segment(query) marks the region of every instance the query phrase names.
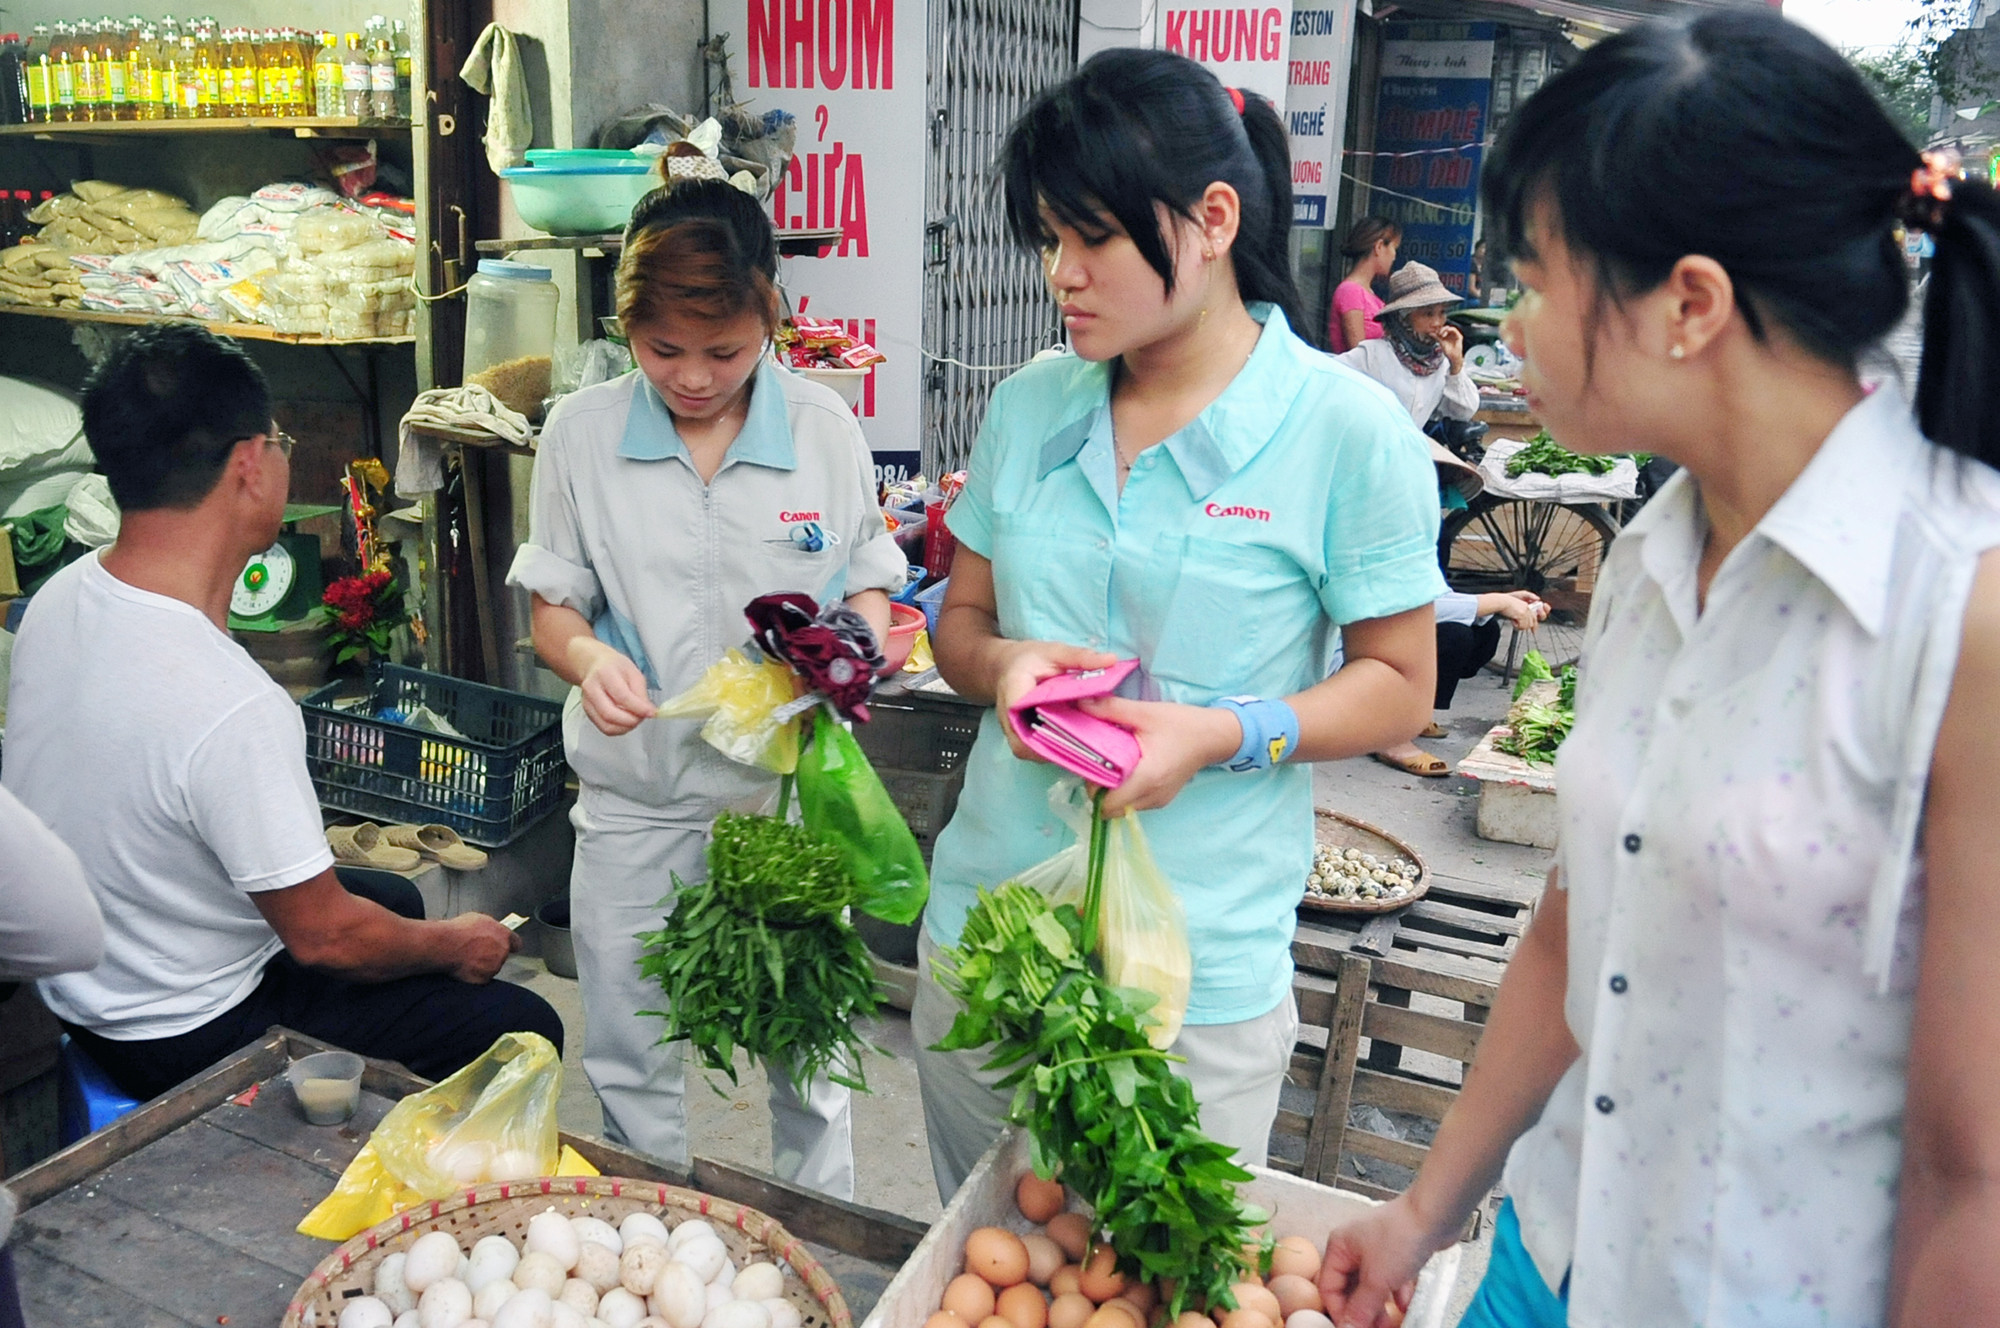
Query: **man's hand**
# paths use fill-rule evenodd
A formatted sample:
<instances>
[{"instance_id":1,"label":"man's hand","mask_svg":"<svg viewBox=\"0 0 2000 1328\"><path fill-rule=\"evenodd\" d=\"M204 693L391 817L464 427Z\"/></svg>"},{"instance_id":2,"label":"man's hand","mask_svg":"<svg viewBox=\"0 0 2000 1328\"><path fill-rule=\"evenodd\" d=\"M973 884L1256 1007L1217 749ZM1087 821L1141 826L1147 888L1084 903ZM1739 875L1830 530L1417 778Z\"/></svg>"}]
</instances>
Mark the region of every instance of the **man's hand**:
<instances>
[{"instance_id":1,"label":"man's hand","mask_svg":"<svg viewBox=\"0 0 2000 1328\"><path fill-rule=\"evenodd\" d=\"M519 935L491 917L476 913L467 913L435 925L450 932L448 943L457 953L450 973L457 980L475 985L487 983L495 977L509 956L520 949L522 943Z\"/></svg>"},{"instance_id":2,"label":"man's hand","mask_svg":"<svg viewBox=\"0 0 2000 1328\"><path fill-rule=\"evenodd\" d=\"M584 674L580 685L584 713L601 732L614 737L628 733L653 716L657 708L649 698L643 674L628 656L598 641L599 648Z\"/></svg>"},{"instance_id":3,"label":"man's hand","mask_svg":"<svg viewBox=\"0 0 2000 1328\"><path fill-rule=\"evenodd\" d=\"M1200 769L1232 758L1242 743L1242 723L1233 712L1225 709L1156 702L1137 702L1108 696L1080 703L1080 708L1091 715L1132 729L1140 742L1141 760L1122 785L1106 793L1102 812L1109 817L1131 810L1150 810L1168 805Z\"/></svg>"},{"instance_id":4,"label":"man's hand","mask_svg":"<svg viewBox=\"0 0 2000 1328\"><path fill-rule=\"evenodd\" d=\"M1119 661L1117 656L1054 642L1030 641L1011 643L999 671L995 689L995 705L1011 749L1018 759L1038 761L1043 759L1023 744L1011 721L1011 711L1021 698L1041 682L1064 672L1107 667Z\"/></svg>"},{"instance_id":5,"label":"man's hand","mask_svg":"<svg viewBox=\"0 0 2000 1328\"><path fill-rule=\"evenodd\" d=\"M1519 630L1534 631L1550 612L1550 606L1531 591L1518 590L1510 592L1481 594L1477 599L1476 613L1481 617L1496 616L1504 618Z\"/></svg>"},{"instance_id":6,"label":"man's hand","mask_svg":"<svg viewBox=\"0 0 2000 1328\"><path fill-rule=\"evenodd\" d=\"M1438 340L1446 355L1448 361L1450 374L1457 375L1463 371L1465 346L1463 332L1455 325L1447 322L1439 335Z\"/></svg>"}]
</instances>

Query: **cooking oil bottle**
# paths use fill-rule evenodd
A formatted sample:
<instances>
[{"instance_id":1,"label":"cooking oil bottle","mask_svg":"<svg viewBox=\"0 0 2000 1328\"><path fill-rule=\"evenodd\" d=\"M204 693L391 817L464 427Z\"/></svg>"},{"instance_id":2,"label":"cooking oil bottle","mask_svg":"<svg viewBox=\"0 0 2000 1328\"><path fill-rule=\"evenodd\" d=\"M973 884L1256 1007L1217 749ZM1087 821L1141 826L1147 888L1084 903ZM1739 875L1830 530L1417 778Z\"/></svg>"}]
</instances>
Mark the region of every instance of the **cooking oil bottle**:
<instances>
[{"instance_id":1,"label":"cooking oil bottle","mask_svg":"<svg viewBox=\"0 0 2000 1328\"><path fill-rule=\"evenodd\" d=\"M121 121L133 118L126 77L125 48L122 29L116 20L107 15L100 18L98 36L96 44L101 65L104 94L101 106L104 113L101 118Z\"/></svg>"},{"instance_id":2,"label":"cooking oil bottle","mask_svg":"<svg viewBox=\"0 0 2000 1328\"><path fill-rule=\"evenodd\" d=\"M251 33L252 54L256 67L254 114L262 116L276 116L281 114L283 76L280 53L276 33L268 29Z\"/></svg>"},{"instance_id":3,"label":"cooking oil bottle","mask_svg":"<svg viewBox=\"0 0 2000 1328\"><path fill-rule=\"evenodd\" d=\"M97 51L97 25L89 20L79 20L76 25L72 59L74 68L75 100L78 120L95 122L102 118L104 96L101 64Z\"/></svg>"},{"instance_id":4,"label":"cooking oil bottle","mask_svg":"<svg viewBox=\"0 0 2000 1328\"><path fill-rule=\"evenodd\" d=\"M339 48L335 34L330 31L322 31L318 35L313 64L313 113L320 118L333 118L343 115L342 72Z\"/></svg>"},{"instance_id":5,"label":"cooking oil bottle","mask_svg":"<svg viewBox=\"0 0 2000 1328\"><path fill-rule=\"evenodd\" d=\"M221 97L221 79L226 60L226 52L219 41L214 19L204 18L197 23L193 56L199 92L196 114L198 118L212 118L226 114Z\"/></svg>"},{"instance_id":6,"label":"cooking oil bottle","mask_svg":"<svg viewBox=\"0 0 2000 1328\"><path fill-rule=\"evenodd\" d=\"M281 33L285 74L285 114L296 117L310 116L313 112L313 97L310 78L311 56L306 36L297 29L286 28Z\"/></svg>"},{"instance_id":7,"label":"cooking oil bottle","mask_svg":"<svg viewBox=\"0 0 2000 1328\"><path fill-rule=\"evenodd\" d=\"M176 119L182 118L180 82L182 66L181 35L175 22L169 16L163 22L156 46L155 70L160 118Z\"/></svg>"},{"instance_id":8,"label":"cooking oil bottle","mask_svg":"<svg viewBox=\"0 0 2000 1328\"><path fill-rule=\"evenodd\" d=\"M396 98L396 115L403 120L413 119L413 100L412 47L409 33L404 20L394 20L392 46L394 56L397 83Z\"/></svg>"},{"instance_id":9,"label":"cooking oil bottle","mask_svg":"<svg viewBox=\"0 0 2000 1328\"><path fill-rule=\"evenodd\" d=\"M55 122L72 122L81 118L78 112L75 57L76 53L76 34L72 24L60 21L55 24L49 53L51 86L51 120Z\"/></svg>"},{"instance_id":10,"label":"cooking oil bottle","mask_svg":"<svg viewBox=\"0 0 2000 1328\"><path fill-rule=\"evenodd\" d=\"M158 117L156 87L153 77L153 46L157 34L149 34L149 26L141 15L129 15L125 22L121 42L121 52L124 68L128 110L127 118L137 120L153 119Z\"/></svg>"},{"instance_id":11,"label":"cooking oil bottle","mask_svg":"<svg viewBox=\"0 0 2000 1328\"><path fill-rule=\"evenodd\" d=\"M30 122L43 123L53 119L54 99L53 86L52 40L49 25L37 24L32 29L26 59L26 72L28 92L28 118Z\"/></svg>"},{"instance_id":12,"label":"cooking oil bottle","mask_svg":"<svg viewBox=\"0 0 2000 1328\"><path fill-rule=\"evenodd\" d=\"M207 102L203 71L199 62L197 38L190 32L182 32L176 61L175 118L189 119L202 118Z\"/></svg>"},{"instance_id":13,"label":"cooking oil bottle","mask_svg":"<svg viewBox=\"0 0 2000 1328\"><path fill-rule=\"evenodd\" d=\"M226 68L229 87L225 99L225 114L238 117L256 115L258 106L257 80L258 72L255 51L248 28L236 28L228 31L224 40L228 53Z\"/></svg>"}]
</instances>

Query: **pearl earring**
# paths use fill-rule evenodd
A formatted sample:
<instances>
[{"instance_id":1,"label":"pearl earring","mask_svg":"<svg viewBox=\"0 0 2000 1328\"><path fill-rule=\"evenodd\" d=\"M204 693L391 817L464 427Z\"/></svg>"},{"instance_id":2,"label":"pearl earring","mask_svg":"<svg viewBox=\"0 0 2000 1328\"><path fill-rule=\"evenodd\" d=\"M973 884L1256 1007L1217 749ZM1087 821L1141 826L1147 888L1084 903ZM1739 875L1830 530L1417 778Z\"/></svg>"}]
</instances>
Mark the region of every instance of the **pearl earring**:
<instances>
[{"instance_id":1,"label":"pearl earring","mask_svg":"<svg viewBox=\"0 0 2000 1328\"><path fill-rule=\"evenodd\" d=\"M1671 358L1677 361L1684 360L1686 353L1685 347L1678 343L1671 347L1669 354Z\"/></svg>"}]
</instances>

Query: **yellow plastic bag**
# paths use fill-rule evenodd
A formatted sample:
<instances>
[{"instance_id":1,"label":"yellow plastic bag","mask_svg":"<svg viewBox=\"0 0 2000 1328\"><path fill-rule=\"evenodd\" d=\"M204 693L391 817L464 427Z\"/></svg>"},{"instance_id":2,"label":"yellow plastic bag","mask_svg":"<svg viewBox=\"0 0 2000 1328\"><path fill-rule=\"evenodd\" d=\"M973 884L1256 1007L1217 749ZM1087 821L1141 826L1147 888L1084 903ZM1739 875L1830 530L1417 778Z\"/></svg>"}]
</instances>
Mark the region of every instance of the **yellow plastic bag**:
<instances>
[{"instance_id":1,"label":"yellow plastic bag","mask_svg":"<svg viewBox=\"0 0 2000 1328\"><path fill-rule=\"evenodd\" d=\"M474 1062L439 1084L405 1098L392 1107L326 1199L297 1226L300 1234L343 1241L414 1203L437 1199L477 1183L552 1175L597 1174L584 1159L557 1143L556 1106L561 1090L561 1058L546 1037L529 1033L504 1035Z\"/></svg>"},{"instance_id":2,"label":"yellow plastic bag","mask_svg":"<svg viewBox=\"0 0 2000 1328\"><path fill-rule=\"evenodd\" d=\"M795 675L789 665L771 658L754 664L740 651L732 648L692 687L662 703L655 714L660 718L705 718L701 736L730 759L783 775L796 771L800 745L798 720L773 721L773 713L796 699Z\"/></svg>"},{"instance_id":3,"label":"yellow plastic bag","mask_svg":"<svg viewBox=\"0 0 2000 1328\"><path fill-rule=\"evenodd\" d=\"M1097 950L1105 979L1114 985L1147 991L1155 997L1148 1040L1161 1051L1173 1045L1184 1022L1191 988L1192 965L1183 907L1153 858L1136 814L1128 813L1107 821L1097 820L1080 780L1061 780L1050 790L1051 809L1077 833L1075 843L1017 876L1016 881L1046 893L1054 903L1069 903L1087 916L1094 899L1097 915Z\"/></svg>"}]
</instances>

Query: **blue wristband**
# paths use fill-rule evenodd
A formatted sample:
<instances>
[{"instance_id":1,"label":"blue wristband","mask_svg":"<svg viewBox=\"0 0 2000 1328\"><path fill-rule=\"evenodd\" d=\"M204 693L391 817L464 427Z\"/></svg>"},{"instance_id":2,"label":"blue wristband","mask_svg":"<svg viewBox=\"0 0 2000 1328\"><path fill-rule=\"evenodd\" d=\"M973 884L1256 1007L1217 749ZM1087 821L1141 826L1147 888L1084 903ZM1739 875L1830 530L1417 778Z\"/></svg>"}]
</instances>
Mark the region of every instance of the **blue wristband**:
<instances>
[{"instance_id":1,"label":"blue wristband","mask_svg":"<svg viewBox=\"0 0 2000 1328\"><path fill-rule=\"evenodd\" d=\"M1296 750L1300 736L1300 726L1295 710L1284 701L1239 696L1223 698L1213 703L1213 707L1230 709L1236 714L1242 727L1243 741L1234 756L1221 764L1230 772L1243 773L1268 769L1288 759Z\"/></svg>"}]
</instances>

